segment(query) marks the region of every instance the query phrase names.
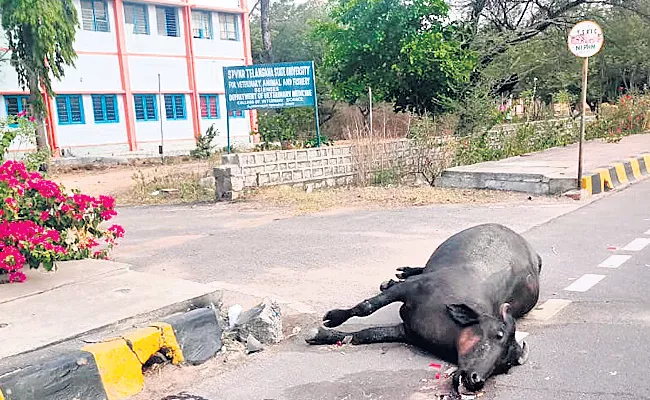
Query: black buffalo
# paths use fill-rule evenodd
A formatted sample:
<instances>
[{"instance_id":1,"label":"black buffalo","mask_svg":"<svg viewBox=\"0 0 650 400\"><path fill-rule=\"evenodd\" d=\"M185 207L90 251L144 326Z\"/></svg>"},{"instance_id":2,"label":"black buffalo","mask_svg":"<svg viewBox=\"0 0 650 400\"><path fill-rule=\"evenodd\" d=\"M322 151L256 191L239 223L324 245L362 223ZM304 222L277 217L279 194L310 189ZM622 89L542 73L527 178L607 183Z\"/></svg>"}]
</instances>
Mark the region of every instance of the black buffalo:
<instances>
[{"instance_id":1,"label":"black buffalo","mask_svg":"<svg viewBox=\"0 0 650 400\"><path fill-rule=\"evenodd\" d=\"M407 342L424 349L443 360L458 365L458 369L453 375L453 389L456 396L461 379L467 390L477 391L482 389L488 377L509 371L512 366L524 364L528 357L528 345L524 342L520 346L515 339L515 322L534 308L539 298L539 278L542 266L541 258L523 237L506 227L498 224L483 224L457 233L441 244L433 253L424 268L399 268L398 281L392 280L381 285L381 293L349 309L330 310L323 318L325 327L337 327L352 317L368 316L383 307L394 302L404 302L399 312L403 323L388 327L375 327L352 333L320 328L305 340L311 344L334 344L350 336L352 345L385 342Z\"/></svg>"}]
</instances>

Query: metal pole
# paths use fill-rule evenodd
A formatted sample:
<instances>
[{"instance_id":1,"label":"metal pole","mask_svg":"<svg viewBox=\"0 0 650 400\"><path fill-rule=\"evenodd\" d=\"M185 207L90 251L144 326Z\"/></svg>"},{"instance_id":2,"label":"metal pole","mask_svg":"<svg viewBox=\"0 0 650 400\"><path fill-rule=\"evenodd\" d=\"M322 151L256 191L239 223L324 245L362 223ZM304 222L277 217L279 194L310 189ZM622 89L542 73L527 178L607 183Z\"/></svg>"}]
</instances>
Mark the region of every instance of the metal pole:
<instances>
[{"instance_id":1,"label":"metal pole","mask_svg":"<svg viewBox=\"0 0 650 400\"><path fill-rule=\"evenodd\" d=\"M578 189L580 190L582 187L583 161L583 143L585 135L585 124L586 108L585 106L587 98L588 72L589 58L585 57L584 59L582 83L581 107L580 133L579 148L578 171Z\"/></svg>"},{"instance_id":2,"label":"metal pole","mask_svg":"<svg viewBox=\"0 0 650 400\"><path fill-rule=\"evenodd\" d=\"M230 120L229 113L230 115L230 110L227 109L226 115L227 135L227 151L229 155L231 152L231 145L230 126Z\"/></svg>"},{"instance_id":3,"label":"metal pole","mask_svg":"<svg viewBox=\"0 0 650 400\"><path fill-rule=\"evenodd\" d=\"M164 163L164 138L163 119L162 117L164 108L163 107L162 98L161 79L161 75L159 72L158 77L158 87L159 107L160 127L161 143L159 151L161 158L161 162Z\"/></svg>"},{"instance_id":4,"label":"metal pole","mask_svg":"<svg viewBox=\"0 0 650 400\"><path fill-rule=\"evenodd\" d=\"M372 138L372 136L374 131L373 128L373 112L372 93L372 89L373 88L369 87L369 118L370 134Z\"/></svg>"},{"instance_id":5,"label":"metal pole","mask_svg":"<svg viewBox=\"0 0 650 400\"><path fill-rule=\"evenodd\" d=\"M312 76L314 103L315 120L315 124L317 139L317 147L321 147L321 139L320 128L319 115L317 95L315 76L316 78L315 70L315 66L313 60L311 63L312 72Z\"/></svg>"}]
</instances>

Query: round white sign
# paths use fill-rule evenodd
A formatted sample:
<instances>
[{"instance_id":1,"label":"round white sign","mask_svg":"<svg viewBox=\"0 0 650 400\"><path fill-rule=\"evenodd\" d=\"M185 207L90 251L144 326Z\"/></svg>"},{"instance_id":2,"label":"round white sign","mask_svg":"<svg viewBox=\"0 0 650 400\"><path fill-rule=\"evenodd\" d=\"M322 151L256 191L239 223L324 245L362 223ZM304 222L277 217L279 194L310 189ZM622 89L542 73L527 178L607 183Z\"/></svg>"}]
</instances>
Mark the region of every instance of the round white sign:
<instances>
[{"instance_id":1,"label":"round white sign","mask_svg":"<svg viewBox=\"0 0 650 400\"><path fill-rule=\"evenodd\" d=\"M596 55L602 48L604 41L604 36L601 27L595 21L584 21L575 25L570 32L568 38L568 45L570 50L575 56L585 58Z\"/></svg>"}]
</instances>

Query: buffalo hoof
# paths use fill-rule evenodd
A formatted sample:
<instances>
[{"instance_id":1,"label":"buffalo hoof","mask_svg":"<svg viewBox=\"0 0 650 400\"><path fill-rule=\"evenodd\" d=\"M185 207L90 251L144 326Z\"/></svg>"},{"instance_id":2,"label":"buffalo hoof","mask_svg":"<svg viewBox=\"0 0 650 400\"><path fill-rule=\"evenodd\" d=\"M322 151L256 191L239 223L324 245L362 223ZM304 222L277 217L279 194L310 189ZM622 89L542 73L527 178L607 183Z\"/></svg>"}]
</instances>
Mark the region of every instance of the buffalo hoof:
<instances>
[{"instance_id":1,"label":"buffalo hoof","mask_svg":"<svg viewBox=\"0 0 650 400\"><path fill-rule=\"evenodd\" d=\"M311 329L305 338L306 342L311 345L322 345L335 344L339 341L345 340L345 336L337 332L320 327Z\"/></svg>"},{"instance_id":2,"label":"buffalo hoof","mask_svg":"<svg viewBox=\"0 0 650 400\"><path fill-rule=\"evenodd\" d=\"M529 346L528 346L526 341L522 341L521 349L522 347L522 349L520 354L517 360L517 364L520 365L524 365L528 361L529 355Z\"/></svg>"},{"instance_id":3,"label":"buffalo hoof","mask_svg":"<svg viewBox=\"0 0 650 400\"><path fill-rule=\"evenodd\" d=\"M332 310L327 313L323 318L324 324L326 327L331 328L339 326L349 319L349 310L342 310L338 309L336 310Z\"/></svg>"}]
</instances>

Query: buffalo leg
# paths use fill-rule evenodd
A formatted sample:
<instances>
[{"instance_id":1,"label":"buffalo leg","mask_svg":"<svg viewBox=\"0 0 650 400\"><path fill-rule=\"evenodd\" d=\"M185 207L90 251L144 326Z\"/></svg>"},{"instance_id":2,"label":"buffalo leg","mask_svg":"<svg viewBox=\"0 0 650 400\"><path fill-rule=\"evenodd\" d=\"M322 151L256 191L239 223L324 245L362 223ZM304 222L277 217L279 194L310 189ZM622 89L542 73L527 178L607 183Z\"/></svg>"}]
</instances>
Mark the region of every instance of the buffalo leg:
<instances>
[{"instance_id":1,"label":"buffalo leg","mask_svg":"<svg viewBox=\"0 0 650 400\"><path fill-rule=\"evenodd\" d=\"M413 276L421 275L425 268L417 267L401 267L396 270L402 272L395 275L401 281L396 281L392 279L388 281L384 282L380 285L380 291L385 291L389 289L395 285L403 282L407 279Z\"/></svg>"},{"instance_id":2,"label":"buffalo leg","mask_svg":"<svg viewBox=\"0 0 650 400\"><path fill-rule=\"evenodd\" d=\"M363 317L368 316L383 307L394 302L401 301L404 291L404 284L400 284L393 286L376 296L366 300L349 309L337 309L329 311L323 318L324 324L325 326L330 328L339 326L352 317Z\"/></svg>"},{"instance_id":3,"label":"buffalo leg","mask_svg":"<svg viewBox=\"0 0 650 400\"><path fill-rule=\"evenodd\" d=\"M403 343L407 340L403 323L398 325L382 327L374 327L355 332L343 332L335 330L327 329L321 327L316 330L312 331L310 336L306 340L307 343L314 345L320 345L335 344L339 342L344 342L346 339L351 337L351 343L354 345L359 345L377 343L392 343L390 342Z\"/></svg>"},{"instance_id":4,"label":"buffalo leg","mask_svg":"<svg viewBox=\"0 0 650 400\"><path fill-rule=\"evenodd\" d=\"M396 274L397 278L398 278L402 280L408 279L408 278L413 276L420 275L423 273L425 268L419 267L404 267L396 269L402 273L400 273Z\"/></svg>"}]
</instances>

